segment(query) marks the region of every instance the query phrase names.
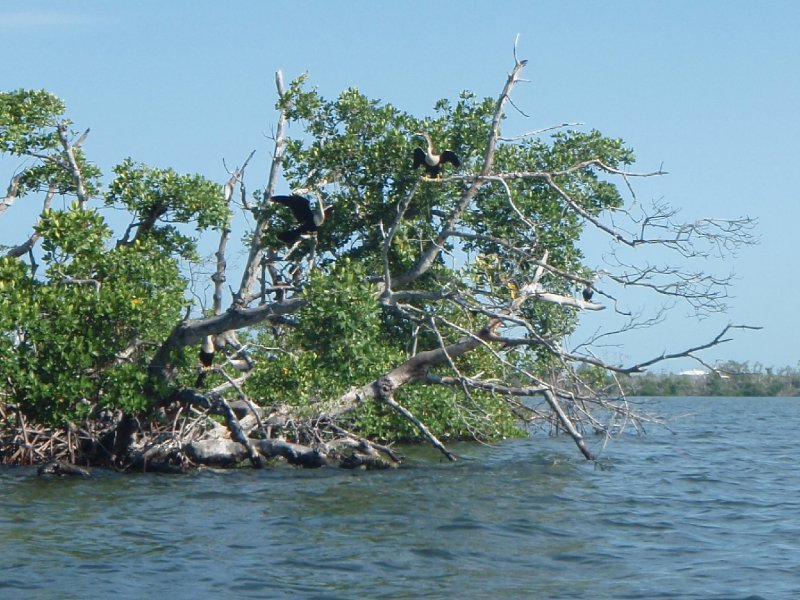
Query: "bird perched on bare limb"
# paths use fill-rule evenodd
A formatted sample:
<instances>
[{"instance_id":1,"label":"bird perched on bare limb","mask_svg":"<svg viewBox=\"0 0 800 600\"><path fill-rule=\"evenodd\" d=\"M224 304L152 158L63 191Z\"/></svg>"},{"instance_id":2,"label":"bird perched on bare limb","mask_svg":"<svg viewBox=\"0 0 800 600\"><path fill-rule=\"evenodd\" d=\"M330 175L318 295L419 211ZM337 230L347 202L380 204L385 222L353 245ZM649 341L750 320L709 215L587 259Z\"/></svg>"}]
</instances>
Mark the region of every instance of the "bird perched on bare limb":
<instances>
[{"instance_id":1,"label":"bird perched on bare limb","mask_svg":"<svg viewBox=\"0 0 800 600\"><path fill-rule=\"evenodd\" d=\"M427 143L426 151L419 147L414 149L413 168L415 169L422 165L425 169L428 175L432 177L438 177L441 171L443 164L449 163L458 168L461 164L457 155L452 150L445 150L440 154L436 154L433 148L432 140L427 133L415 133L414 135L425 139Z\"/></svg>"},{"instance_id":2,"label":"bird perched on bare limb","mask_svg":"<svg viewBox=\"0 0 800 600\"><path fill-rule=\"evenodd\" d=\"M197 378L195 385L196 388L200 388L203 384L208 373L212 366L216 350L214 336L212 335L208 335L203 338L200 351L198 356L201 364L201 370Z\"/></svg>"},{"instance_id":3,"label":"bird perched on bare limb","mask_svg":"<svg viewBox=\"0 0 800 600\"><path fill-rule=\"evenodd\" d=\"M603 269L598 270L586 284L582 291L582 297L585 302L589 302L591 301L595 291L594 284L602 277L609 274L609 272Z\"/></svg>"}]
</instances>

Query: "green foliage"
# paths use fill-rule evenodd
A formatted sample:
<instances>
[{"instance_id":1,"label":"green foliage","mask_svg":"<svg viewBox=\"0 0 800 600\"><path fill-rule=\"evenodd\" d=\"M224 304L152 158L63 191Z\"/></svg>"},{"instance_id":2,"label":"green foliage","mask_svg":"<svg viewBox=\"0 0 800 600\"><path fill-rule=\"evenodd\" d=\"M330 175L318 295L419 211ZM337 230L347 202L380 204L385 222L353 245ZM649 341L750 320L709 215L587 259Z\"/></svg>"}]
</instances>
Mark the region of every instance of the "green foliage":
<instances>
[{"instance_id":1,"label":"green foliage","mask_svg":"<svg viewBox=\"0 0 800 600\"><path fill-rule=\"evenodd\" d=\"M301 80L294 83L284 102L291 105L288 115L291 120L301 122L309 137L287 140L285 157L286 176L293 187L313 187L325 182L338 182L335 193L323 188L327 203L334 205L333 217L320 234L320 245L335 255L351 256L377 269L380 234L379 223L389 224L395 216L397 203L409 193L421 174L412 169L412 148L425 143L413 134L427 131L441 148L449 148L459 153L465 166L476 160L482 151L483 138L491 120L491 103L478 103L470 94L464 94L455 107L440 102L436 118L419 119L393 106L369 99L354 88L345 91L335 100L324 99L313 91L304 91ZM460 193L461 187L426 185L418 191L404 220L404 229L393 248L391 258L396 271L410 266L422 240L434 235L436 220L431 217L433 208L451 206Z\"/></svg>"},{"instance_id":2,"label":"green foliage","mask_svg":"<svg viewBox=\"0 0 800 600\"><path fill-rule=\"evenodd\" d=\"M71 123L63 117L65 106L60 99L46 91L21 89L11 92L0 92L0 154L35 157L40 162L21 171L18 194L21 197L32 191L44 191L52 188L55 192L63 195L76 193L76 185L64 150L61 145L58 128L61 123L67 126ZM80 148L75 148L73 154L82 175L87 194L92 196L98 193L98 180L101 175L99 168L88 162Z\"/></svg>"},{"instance_id":3,"label":"green foliage","mask_svg":"<svg viewBox=\"0 0 800 600\"><path fill-rule=\"evenodd\" d=\"M482 160L495 106L494 99L479 100L465 91L454 105L445 99L436 104L436 117L418 119L390 105L368 99L353 88L331 101L303 88L302 79L294 83L285 101L291 107L288 118L302 122L309 139L289 139L285 158L287 178L294 187L311 187L334 181L338 184L334 192L327 192L326 203L334 205L334 216L320 233L321 246L330 253L356 257L368 267L369 275L380 275L381 226L392 222L399 202L407 196L420 174L412 170L412 149L422 143L413 133L428 132L438 147L453 149L461 158L464 172L476 171ZM463 218L465 228L478 235L463 240L457 248L450 241L444 250L466 252L476 268L459 271L448 269L442 276L460 285L490 283L494 293L509 295L507 285L529 280L536 266L520 260L511 247L525 247L549 254L548 264L566 271L579 271L583 257L578 244L585 222L575 211L564 209L564 200L541 179L518 178L509 183L517 209L526 215L533 227L523 228L502 186L485 185ZM549 142L537 139L498 146L493 171L559 172L589 161L599 161L616 169L632 163L634 156L621 140L606 138L596 131L585 133L571 131L554 134ZM442 217L450 212L466 184L439 185L424 183L417 191L392 246L389 258L392 273L402 273L416 262L424 245L441 229ZM585 211L593 215L623 204L619 191L604 178L596 164L591 164L554 178L558 186L578 200ZM530 306L525 316L542 325L543 335L557 338L575 328L575 316L556 307ZM542 282L553 292L570 293L564 281L545 278ZM429 277L419 282L421 287L442 287Z\"/></svg>"},{"instance_id":4,"label":"green foliage","mask_svg":"<svg viewBox=\"0 0 800 600\"><path fill-rule=\"evenodd\" d=\"M414 384L400 389L396 395L396 400L426 424L429 430L441 440L478 440L493 441L507 438L524 436L525 432L519 428L517 420L509 411L503 398L476 391L467 402L456 390L421 384ZM426 440L414 425L389 407L376 402L368 402L353 417L352 428L366 436L388 442L421 442Z\"/></svg>"},{"instance_id":5,"label":"green foliage","mask_svg":"<svg viewBox=\"0 0 800 600\"><path fill-rule=\"evenodd\" d=\"M146 396L146 366L156 344L163 340L179 317L185 283L179 275L176 262L154 245L144 243L103 252L90 241L83 245L76 244L75 230L69 227L85 220L73 217L81 211L74 211L65 215L48 215L48 224L41 229L46 245L65 258L67 248L74 251L68 263L52 262L45 281L33 278L21 262L8 258L0 259L0 349L5 359L0 363L0 376L7 395L28 415L43 422L58 424L83 418L96 406L135 411L144 409L153 399ZM98 232L106 227L96 220L96 229L86 236L88 240L101 241Z\"/></svg>"},{"instance_id":6,"label":"green foliage","mask_svg":"<svg viewBox=\"0 0 800 600\"><path fill-rule=\"evenodd\" d=\"M42 247L45 253L43 259L51 269L63 275L69 274L75 276L90 273L93 267L104 253L104 245L111 233L102 216L94 210L80 210L76 203L67 211L44 210L36 227L36 232L42 236ZM70 273L66 273L65 262L75 259L69 269Z\"/></svg>"},{"instance_id":7,"label":"green foliage","mask_svg":"<svg viewBox=\"0 0 800 600\"><path fill-rule=\"evenodd\" d=\"M115 176L105 197L106 206L116 206L128 210L140 223L137 237L149 237L169 253L175 253L187 259L195 258L195 244L192 238L181 233L172 223L183 224L194 222L200 230L211 228L219 230L227 226L230 216L221 188L218 184L198 175L181 175L170 169L157 169L127 159L114 168Z\"/></svg>"},{"instance_id":8,"label":"green foliage","mask_svg":"<svg viewBox=\"0 0 800 600\"><path fill-rule=\"evenodd\" d=\"M10 92L0 92L0 152L18 155L26 155L32 152L42 152L60 147L56 128L65 109L63 102L55 96L43 90L21 90Z\"/></svg>"},{"instance_id":9,"label":"green foliage","mask_svg":"<svg viewBox=\"0 0 800 600\"><path fill-rule=\"evenodd\" d=\"M289 329L278 339L284 350L258 366L258 372L247 381L248 389L268 402L303 403L336 397L344 392L356 382L365 382L377 377L403 359L400 351L393 349L383 331L382 319L374 289L365 281L363 265L345 260L336 265L327 275L316 271L310 279L304 293L307 303L295 316L299 326Z\"/></svg>"},{"instance_id":10,"label":"green foliage","mask_svg":"<svg viewBox=\"0 0 800 600\"><path fill-rule=\"evenodd\" d=\"M41 246L40 269L32 269L21 260L8 257L0 259L0 365L0 396L13 402L28 416L53 425L80 419L96 408L118 408L136 413L155 402L153 382L147 380L147 366L154 353L181 317L186 283L178 269L178 259L195 257L195 240L184 231L189 224L200 230L225 228L230 216L219 185L196 175L181 175L170 169L156 169L127 160L114 169L116 176L105 196L106 205L129 211L137 234L114 245L111 229L97 210L75 202L66 210L44 209L35 227ZM38 191L76 196L77 186L61 136L70 123L64 116L64 103L45 91L20 90L0 94L0 153L32 157L37 161L19 174L19 196ZM87 160L80 147L70 147L90 199L100 194L100 171Z\"/></svg>"},{"instance_id":11,"label":"green foliage","mask_svg":"<svg viewBox=\"0 0 800 600\"><path fill-rule=\"evenodd\" d=\"M25 169L21 175L19 192L20 196L33 192L44 192L52 187L55 192L61 195L76 195L77 191L75 181L67 166L66 159L62 152L53 156L58 160L49 160L40 164ZM84 152L79 149L74 149L73 152L77 163L80 169L87 195L91 197L95 196L99 193L100 187L99 180L102 174L97 166L87 161Z\"/></svg>"}]
</instances>

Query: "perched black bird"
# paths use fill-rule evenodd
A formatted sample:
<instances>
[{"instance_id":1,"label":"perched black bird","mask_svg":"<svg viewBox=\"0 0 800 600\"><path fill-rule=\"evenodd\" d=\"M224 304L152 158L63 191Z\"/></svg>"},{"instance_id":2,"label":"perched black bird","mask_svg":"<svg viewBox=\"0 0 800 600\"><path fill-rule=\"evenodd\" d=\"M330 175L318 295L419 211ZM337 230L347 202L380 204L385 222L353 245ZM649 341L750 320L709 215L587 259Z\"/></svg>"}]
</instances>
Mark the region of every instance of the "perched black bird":
<instances>
[{"instance_id":1,"label":"perched black bird","mask_svg":"<svg viewBox=\"0 0 800 600\"><path fill-rule=\"evenodd\" d=\"M325 208L320 197L316 211L312 211L309 200L304 197L296 195L286 196L279 195L271 197L271 201L287 206L292 212L295 219L299 222L299 226L295 228L277 233L277 238L288 245L294 244L302 235L316 232L330 213L332 207Z\"/></svg>"},{"instance_id":2,"label":"perched black bird","mask_svg":"<svg viewBox=\"0 0 800 600\"><path fill-rule=\"evenodd\" d=\"M582 296L584 301L589 302L592 298L594 292L592 287L590 286L592 285L587 285L582 291Z\"/></svg>"},{"instance_id":3,"label":"perched black bird","mask_svg":"<svg viewBox=\"0 0 800 600\"><path fill-rule=\"evenodd\" d=\"M425 138L427 145L427 151L419 147L414 149L413 169L417 169L421 164L425 169L428 175L432 177L439 177L443 163L450 163L456 167L459 167L461 163L457 155L450 150L446 150L439 154L435 154L430 136L425 133L419 133L414 135Z\"/></svg>"},{"instance_id":4,"label":"perched black bird","mask_svg":"<svg viewBox=\"0 0 800 600\"><path fill-rule=\"evenodd\" d=\"M196 381L195 385L196 389L202 386L208 373L212 366L215 354L214 336L208 334L203 340L199 354L199 358L201 365L201 370Z\"/></svg>"}]
</instances>

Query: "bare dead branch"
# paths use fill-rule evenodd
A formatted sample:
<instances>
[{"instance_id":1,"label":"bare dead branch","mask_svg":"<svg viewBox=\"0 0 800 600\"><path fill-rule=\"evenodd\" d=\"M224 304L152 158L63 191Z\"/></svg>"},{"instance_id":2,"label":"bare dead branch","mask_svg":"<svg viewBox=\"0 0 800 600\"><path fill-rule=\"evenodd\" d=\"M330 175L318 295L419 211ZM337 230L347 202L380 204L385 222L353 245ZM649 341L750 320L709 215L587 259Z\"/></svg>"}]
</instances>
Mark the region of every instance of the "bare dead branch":
<instances>
[{"instance_id":1,"label":"bare dead branch","mask_svg":"<svg viewBox=\"0 0 800 600\"><path fill-rule=\"evenodd\" d=\"M211 278L214 284L213 303L213 312L217 315L222 312L222 302L223 290L226 279L226 273L227 265L225 257L225 252L230 235L230 223L227 223L220 234L220 239L216 253L216 269ZM255 153L254 149L246 159L241 167L235 169L226 183L223 187L223 194L226 205L230 206L234 190L236 183L242 181L245 169Z\"/></svg>"},{"instance_id":2,"label":"bare dead branch","mask_svg":"<svg viewBox=\"0 0 800 600\"><path fill-rule=\"evenodd\" d=\"M567 431L580 450L587 460L595 460L594 456L588 448L582 435L576 428L561 406L558 400L551 390L545 389L542 394L545 399L553 411L558 417L561 424Z\"/></svg>"},{"instance_id":3,"label":"bare dead branch","mask_svg":"<svg viewBox=\"0 0 800 600\"><path fill-rule=\"evenodd\" d=\"M607 367L616 372L627 374L643 372L646 368L658 363L678 358L687 357L701 350L707 349L726 342L731 341L732 338L725 338L729 331L733 329L748 330L758 330L762 329L761 327L744 325L737 325L729 324L716 336L709 342L695 346L686 350L672 353L664 353L661 355L629 367L623 368Z\"/></svg>"},{"instance_id":4,"label":"bare dead branch","mask_svg":"<svg viewBox=\"0 0 800 600\"><path fill-rule=\"evenodd\" d=\"M583 125L585 123L577 122L566 122L556 125L554 125L509 137L498 137L499 141L511 142L539 135L546 132L567 127L575 127Z\"/></svg>"},{"instance_id":5,"label":"bare dead branch","mask_svg":"<svg viewBox=\"0 0 800 600\"><path fill-rule=\"evenodd\" d=\"M0 215L2 215L7 209L11 207L17 198L20 182L21 182L22 174L18 174L13 176L8 186L6 195L0 202Z\"/></svg>"},{"instance_id":6,"label":"bare dead branch","mask_svg":"<svg viewBox=\"0 0 800 600\"><path fill-rule=\"evenodd\" d=\"M34 226L34 232L27 241L9 250L6 254L7 257L17 258L27 253L31 255L31 264L34 265L32 257L32 249L41 236L37 231L36 233ZM43 212L50 208L54 196L56 191L56 186L51 184L43 202Z\"/></svg>"},{"instance_id":7,"label":"bare dead branch","mask_svg":"<svg viewBox=\"0 0 800 600\"><path fill-rule=\"evenodd\" d=\"M88 279L74 278L69 276L65 276L61 278L60 283L64 284L92 286L95 290L95 293L98 297L100 293L101 283L99 280L93 279Z\"/></svg>"},{"instance_id":8,"label":"bare dead branch","mask_svg":"<svg viewBox=\"0 0 800 600\"><path fill-rule=\"evenodd\" d=\"M67 161L68 168L71 174L76 187L76 192L79 203L81 209L85 209L89 199L84 183L82 173L75 157L74 149L76 146L70 144L68 137L68 122L62 122L58 124L59 138L61 142ZM78 141L82 144L89 132L88 128Z\"/></svg>"},{"instance_id":9,"label":"bare dead branch","mask_svg":"<svg viewBox=\"0 0 800 600\"><path fill-rule=\"evenodd\" d=\"M217 396L214 400L213 409L224 417L229 430L233 439L245 446L249 458L253 467L257 468L261 468L265 466L264 458L258 451L253 443L244 432L239 421L229 403L222 396Z\"/></svg>"},{"instance_id":10,"label":"bare dead branch","mask_svg":"<svg viewBox=\"0 0 800 600\"><path fill-rule=\"evenodd\" d=\"M259 212L240 286L236 296L236 304L241 307L246 306L259 295L253 295L252 290L259 275L261 263L264 251L263 241L268 225L266 206L275 189L283 161L284 143L287 120L286 112L288 107L283 107L280 112L275 139L275 145L268 183L264 192L263 204ZM275 77L278 96L281 101L286 95L282 72L278 70Z\"/></svg>"},{"instance_id":11,"label":"bare dead branch","mask_svg":"<svg viewBox=\"0 0 800 600\"><path fill-rule=\"evenodd\" d=\"M171 380L174 376L173 367L170 358L173 352L183 347L198 344L206 335L219 335L226 331L239 329L264 322L272 322L279 321L282 317L295 311L307 303L302 298L294 298L250 308L239 308L234 306L222 314L198 320L184 320L177 325L156 353L149 366L149 373L159 379Z\"/></svg>"},{"instance_id":12,"label":"bare dead branch","mask_svg":"<svg viewBox=\"0 0 800 600\"><path fill-rule=\"evenodd\" d=\"M516 62L515 67L509 75L505 85L498 99L484 155L483 165L478 177L474 177L441 229L436 239L431 242L423 253L415 266L410 271L395 278L395 285L402 287L413 281L429 270L440 253L446 241L456 224L486 181L484 178L491 172L495 152L500 134L500 125L510 93L519 79L519 74L528 62L523 60Z\"/></svg>"}]
</instances>

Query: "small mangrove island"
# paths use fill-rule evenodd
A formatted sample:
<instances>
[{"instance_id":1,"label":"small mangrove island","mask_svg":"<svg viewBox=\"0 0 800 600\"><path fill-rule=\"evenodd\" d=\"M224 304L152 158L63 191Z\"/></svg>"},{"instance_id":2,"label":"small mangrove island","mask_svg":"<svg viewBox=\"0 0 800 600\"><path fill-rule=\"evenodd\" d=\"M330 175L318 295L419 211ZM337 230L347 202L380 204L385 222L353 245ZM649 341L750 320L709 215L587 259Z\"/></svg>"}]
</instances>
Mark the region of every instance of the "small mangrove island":
<instances>
[{"instance_id":1,"label":"small mangrove island","mask_svg":"<svg viewBox=\"0 0 800 600\"><path fill-rule=\"evenodd\" d=\"M515 60L493 99L467 92L436 102L429 114L418 116L349 88L334 98L323 97L302 76L286 84L277 72L275 114L268 148L244 148L237 164L209 177L125 159L105 174L92 159L91 124L71 122L64 102L47 90L0 91L0 157L10 176L0 207L0 224L21 205L41 207L26 228L2 226L0 266L0 463L39 466L43 474L86 474L86 467L100 466L123 471L181 472L203 466L394 468L402 462L397 442L429 442L450 461L452 440L493 441L539 429L569 436L583 458L594 460L590 436L606 436L647 419L625 401L626 394L648 393L648 378L631 378L675 358L693 358L752 327L728 323L715 338L622 365L602 360L599 348L645 325L626 304L631 293L702 315L724 313L732 276L718 273L711 254L752 244L754 221L745 217L682 222L666 201L644 202L633 194L637 179L664 175L660 170L636 169L634 153L622 140L574 125L528 127L508 114L527 61ZM570 346L565 342L587 315L600 320L595 335ZM604 238L611 249L599 257L580 246L587 229ZM667 262L650 260L655 248ZM219 118L237 118L235 109Z\"/></svg>"}]
</instances>

